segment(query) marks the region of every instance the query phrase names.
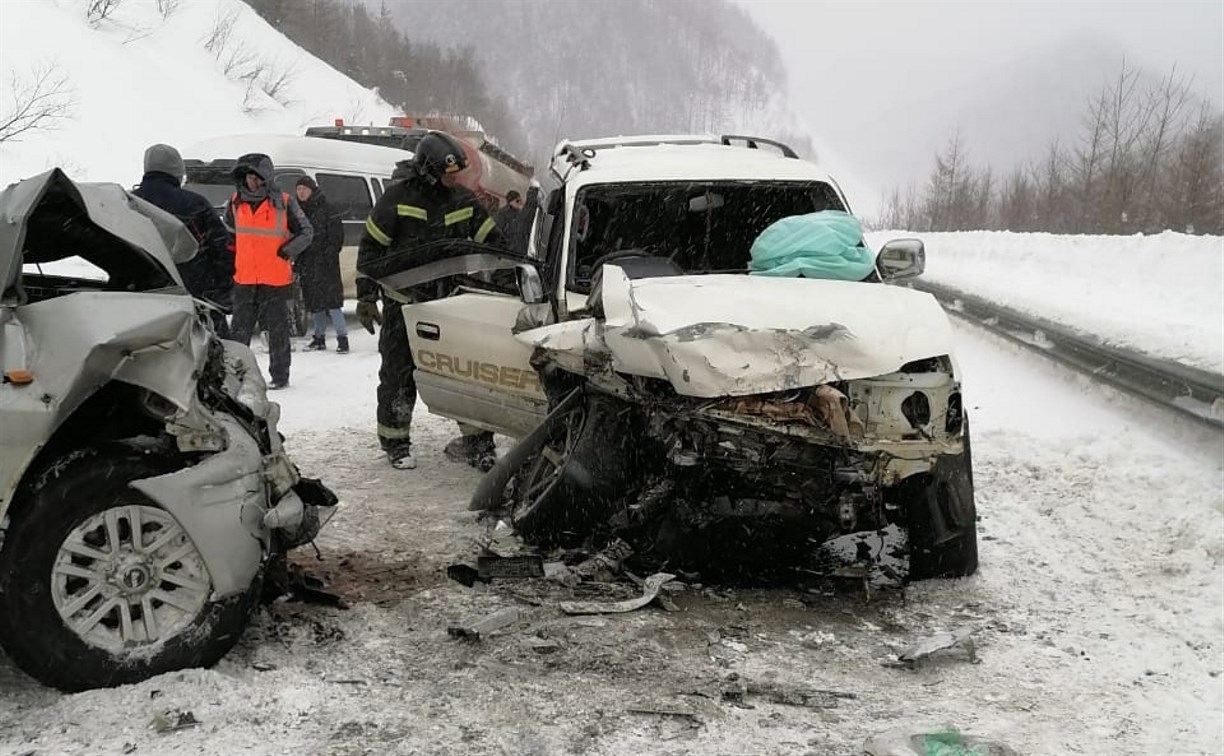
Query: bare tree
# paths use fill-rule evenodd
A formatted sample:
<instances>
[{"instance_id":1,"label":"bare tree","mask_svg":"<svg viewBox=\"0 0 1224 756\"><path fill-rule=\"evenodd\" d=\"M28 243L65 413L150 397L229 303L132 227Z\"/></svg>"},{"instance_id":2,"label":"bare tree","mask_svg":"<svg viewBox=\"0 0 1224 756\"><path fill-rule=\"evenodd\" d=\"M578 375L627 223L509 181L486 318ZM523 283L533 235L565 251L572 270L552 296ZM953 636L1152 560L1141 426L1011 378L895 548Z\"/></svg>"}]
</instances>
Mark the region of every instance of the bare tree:
<instances>
[{"instance_id":1,"label":"bare tree","mask_svg":"<svg viewBox=\"0 0 1224 756\"><path fill-rule=\"evenodd\" d=\"M0 115L0 143L8 141L18 141L23 134L36 129L54 128L58 122L70 117L74 99L65 74L54 63L36 67L29 77L19 77L16 72L10 73L10 85L13 97L11 111Z\"/></svg>"},{"instance_id":2,"label":"bare tree","mask_svg":"<svg viewBox=\"0 0 1224 756\"><path fill-rule=\"evenodd\" d=\"M958 191L963 191L966 166L962 141L958 130L951 139L943 152L938 152L935 157L935 166L929 178L924 203L924 213L926 217L925 230L951 230L957 219L953 217L957 210Z\"/></svg>"},{"instance_id":3,"label":"bare tree","mask_svg":"<svg viewBox=\"0 0 1224 756\"><path fill-rule=\"evenodd\" d=\"M89 0L86 12L87 21L92 25L96 25L110 16L118 7L121 0Z\"/></svg>"},{"instance_id":4,"label":"bare tree","mask_svg":"<svg viewBox=\"0 0 1224 756\"><path fill-rule=\"evenodd\" d=\"M219 59L229 45L238 16L238 9L233 9L224 14L218 13L214 18L213 25L205 35L202 41L205 49Z\"/></svg>"},{"instance_id":5,"label":"bare tree","mask_svg":"<svg viewBox=\"0 0 1224 756\"><path fill-rule=\"evenodd\" d=\"M156 0L158 11L164 19L168 19L172 15L180 8L183 0Z\"/></svg>"},{"instance_id":6,"label":"bare tree","mask_svg":"<svg viewBox=\"0 0 1224 756\"><path fill-rule=\"evenodd\" d=\"M1044 231L1061 232L1069 229L1068 216L1065 199L1064 155L1057 138L1051 144L1042 163L1031 168L1034 191L1034 214L1037 227Z\"/></svg>"},{"instance_id":7,"label":"bare tree","mask_svg":"<svg viewBox=\"0 0 1224 756\"><path fill-rule=\"evenodd\" d=\"M1224 115L1205 102L1188 130L1171 150L1172 155L1163 188L1164 212L1168 227L1189 233L1224 234Z\"/></svg>"},{"instance_id":8,"label":"bare tree","mask_svg":"<svg viewBox=\"0 0 1224 756\"><path fill-rule=\"evenodd\" d=\"M1190 80L1177 75L1175 66L1159 86L1153 87L1148 94L1150 116L1147 130L1140 141L1139 150L1142 167L1139 177L1141 183L1140 202L1134 213L1136 219L1147 231L1159 230L1163 220L1159 216L1160 172L1167 159L1171 144L1184 129L1183 112L1190 96Z\"/></svg>"}]
</instances>

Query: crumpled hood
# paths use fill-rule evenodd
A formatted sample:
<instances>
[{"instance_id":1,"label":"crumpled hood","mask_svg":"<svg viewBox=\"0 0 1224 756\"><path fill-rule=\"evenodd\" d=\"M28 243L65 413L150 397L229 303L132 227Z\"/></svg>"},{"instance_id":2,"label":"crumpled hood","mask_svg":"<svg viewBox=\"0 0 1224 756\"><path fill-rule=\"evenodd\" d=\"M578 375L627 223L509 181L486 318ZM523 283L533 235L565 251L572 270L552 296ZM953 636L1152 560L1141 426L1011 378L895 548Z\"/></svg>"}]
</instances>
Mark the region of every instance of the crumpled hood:
<instances>
[{"instance_id":1,"label":"crumpled hood","mask_svg":"<svg viewBox=\"0 0 1224 756\"><path fill-rule=\"evenodd\" d=\"M0 195L0 292L7 292L19 275L23 262L43 263L77 254L104 269L128 266L147 269L150 275L131 275L131 279L156 280L182 287L175 264L190 261L197 252L197 243L185 226L174 216L127 192L120 185L105 183L74 183L60 169L56 168L8 186Z\"/></svg>"},{"instance_id":2,"label":"crumpled hood","mask_svg":"<svg viewBox=\"0 0 1224 756\"><path fill-rule=\"evenodd\" d=\"M631 280L612 264L603 269L604 322L578 321L540 328L519 335L533 345L554 352L558 362L571 367L588 363L603 350L617 372L668 380L679 394L698 397L740 396L780 391L889 374L911 361L952 354L952 334L947 316L932 295L908 289L874 283L720 275L682 276ZM575 361L578 349L586 353L582 364Z\"/></svg>"}]
</instances>

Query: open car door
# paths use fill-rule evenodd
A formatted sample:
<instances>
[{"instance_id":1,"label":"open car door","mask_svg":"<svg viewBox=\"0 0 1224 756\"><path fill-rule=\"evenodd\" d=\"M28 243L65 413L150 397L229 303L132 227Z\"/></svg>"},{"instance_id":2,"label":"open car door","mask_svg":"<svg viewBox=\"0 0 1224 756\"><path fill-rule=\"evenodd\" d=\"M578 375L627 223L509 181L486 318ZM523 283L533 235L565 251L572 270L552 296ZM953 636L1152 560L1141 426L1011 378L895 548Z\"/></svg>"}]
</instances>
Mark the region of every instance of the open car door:
<instances>
[{"instance_id":1,"label":"open car door","mask_svg":"<svg viewBox=\"0 0 1224 756\"><path fill-rule=\"evenodd\" d=\"M529 263L525 257L498 247L466 241L448 240L424 244L408 253L388 255L359 271L406 301L402 311L416 368L415 376L418 393L432 413L518 438L533 429L547 413L547 401L535 370L530 366L531 348L515 338L512 330L524 305L514 283L515 267Z\"/></svg>"}]
</instances>

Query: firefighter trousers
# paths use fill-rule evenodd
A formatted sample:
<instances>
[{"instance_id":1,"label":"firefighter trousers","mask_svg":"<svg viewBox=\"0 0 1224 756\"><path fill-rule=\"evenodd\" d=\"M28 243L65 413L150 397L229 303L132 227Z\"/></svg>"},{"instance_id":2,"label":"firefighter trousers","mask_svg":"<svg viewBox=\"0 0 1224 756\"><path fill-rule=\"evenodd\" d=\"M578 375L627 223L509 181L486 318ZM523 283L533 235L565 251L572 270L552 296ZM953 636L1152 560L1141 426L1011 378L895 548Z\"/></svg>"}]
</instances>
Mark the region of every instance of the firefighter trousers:
<instances>
[{"instance_id":1,"label":"firefighter trousers","mask_svg":"<svg viewBox=\"0 0 1224 756\"><path fill-rule=\"evenodd\" d=\"M379 349L381 360L377 393L377 428L381 447L388 452L407 451L411 446L410 433L412 416L416 401L415 367L402 311L402 304L385 297L382 301L382 322L379 334ZM493 434L459 422L460 435L477 438L491 446L493 442Z\"/></svg>"}]
</instances>

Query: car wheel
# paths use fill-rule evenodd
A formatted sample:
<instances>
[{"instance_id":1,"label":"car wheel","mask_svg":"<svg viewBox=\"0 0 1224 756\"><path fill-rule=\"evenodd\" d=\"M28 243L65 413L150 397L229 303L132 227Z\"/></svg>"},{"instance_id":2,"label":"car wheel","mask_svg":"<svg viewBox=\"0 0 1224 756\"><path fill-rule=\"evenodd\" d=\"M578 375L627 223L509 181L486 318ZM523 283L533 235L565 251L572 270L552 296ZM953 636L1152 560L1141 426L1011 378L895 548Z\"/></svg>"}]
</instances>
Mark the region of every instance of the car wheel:
<instances>
[{"instance_id":1,"label":"car wheel","mask_svg":"<svg viewBox=\"0 0 1224 756\"><path fill-rule=\"evenodd\" d=\"M253 589L218 601L212 597L212 580L195 543L170 513L128 485L130 481L168 472L155 458L134 458L128 451L117 455L89 454L51 465L37 488L19 503L0 551L0 644L16 665L41 682L68 691L127 684L175 669L214 664L238 641L258 592Z\"/></svg>"},{"instance_id":2,"label":"car wheel","mask_svg":"<svg viewBox=\"0 0 1224 756\"><path fill-rule=\"evenodd\" d=\"M931 474L902 484L908 532L910 557L909 580L971 576L978 568L977 519L972 476L972 459L969 432L967 424L964 433L964 450L962 454L943 457L937 460Z\"/></svg>"},{"instance_id":3,"label":"car wheel","mask_svg":"<svg viewBox=\"0 0 1224 756\"><path fill-rule=\"evenodd\" d=\"M602 396L593 396L574 407L555 425L539 451L521 467L514 484L514 504L512 520L516 529L528 542L544 545L576 545L604 525L611 514L635 491L640 480L633 463L636 439L625 421L621 404Z\"/></svg>"}]
</instances>

